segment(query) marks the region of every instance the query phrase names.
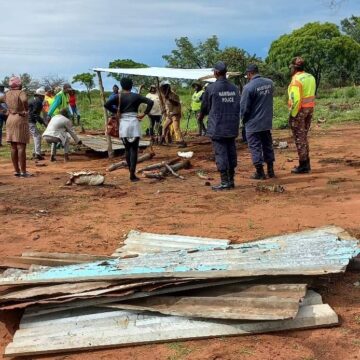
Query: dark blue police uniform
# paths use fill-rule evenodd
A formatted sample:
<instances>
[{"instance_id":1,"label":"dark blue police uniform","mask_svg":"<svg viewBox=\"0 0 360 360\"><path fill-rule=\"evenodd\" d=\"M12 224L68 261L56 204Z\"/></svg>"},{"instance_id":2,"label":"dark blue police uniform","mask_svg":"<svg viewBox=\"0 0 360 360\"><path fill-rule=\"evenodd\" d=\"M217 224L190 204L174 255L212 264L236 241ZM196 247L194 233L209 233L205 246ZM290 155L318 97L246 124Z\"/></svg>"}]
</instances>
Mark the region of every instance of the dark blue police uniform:
<instances>
[{"instance_id":1,"label":"dark blue police uniform","mask_svg":"<svg viewBox=\"0 0 360 360\"><path fill-rule=\"evenodd\" d=\"M263 170L262 166L264 161L271 167L275 160L272 137L271 133L273 116L273 100L274 86L273 81L256 74L244 88L241 98L241 117L245 125L246 132L246 136L251 154L253 163L256 168Z\"/></svg>"},{"instance_id":2,"label":"dark blue police uniform","mask_svg":"<svg viewBox=\"0 0 360 360\"><path fill-rule=\"evenodd\" d=\"M232 180L232 187L234 186L233 183L234 172L237 165L237 154L235 140L239 133L240 111L240 94L238 88L224 77L222 77L212 84L208 86L203 96L201 111L201 115L208 115L208 121L207 134L212 140L215 154L215 158L218 170L221 174L222 182L228 177L228 182Z\"/></svg>"}]
</instances>

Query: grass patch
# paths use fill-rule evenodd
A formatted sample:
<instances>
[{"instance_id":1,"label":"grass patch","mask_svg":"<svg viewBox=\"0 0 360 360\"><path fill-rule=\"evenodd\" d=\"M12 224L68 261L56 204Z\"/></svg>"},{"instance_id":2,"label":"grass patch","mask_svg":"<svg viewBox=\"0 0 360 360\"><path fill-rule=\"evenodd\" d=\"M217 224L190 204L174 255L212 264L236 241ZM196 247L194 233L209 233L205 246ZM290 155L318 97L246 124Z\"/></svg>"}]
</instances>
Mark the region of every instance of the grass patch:
<instances>
[{"instance_id":1,"label":"grass patch","mask_svg":"<svg viewBox=\"0 0 360 360\"><path fill-rule=\"evenodd\" d=\"M170 343L166 345L168 346L167 347L174 352L174 354L167 357L167 360L179 360L183 359L187 356L193 351L184 345L185 344L179 343Z\"/></svg>"}]
</instances>

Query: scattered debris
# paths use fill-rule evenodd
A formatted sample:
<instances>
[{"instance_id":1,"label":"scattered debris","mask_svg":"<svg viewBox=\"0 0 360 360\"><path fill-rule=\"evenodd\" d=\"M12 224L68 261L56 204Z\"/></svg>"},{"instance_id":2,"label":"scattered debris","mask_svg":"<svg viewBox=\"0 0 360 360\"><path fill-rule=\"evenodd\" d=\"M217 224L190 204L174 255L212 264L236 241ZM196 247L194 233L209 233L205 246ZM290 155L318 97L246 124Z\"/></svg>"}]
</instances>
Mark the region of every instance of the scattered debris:
<instances>
[{"instance_id":1,"label":"scattered debris","mask_svg":"<svg viewBox=\"0 0 360 360\"><path fill-rule=\"evenodd\" d=\"M197 176L201 179L211 181L215 179L205 173L205 172L201 170L196 172Z\"/></svg>"},{"instance_id":2,"label":"scattered debris","mask_svg":"<svg viewBox=\"0 0 360 360\"><path fill-rule=\"evenodd\" d=\"M328 120L325 118L321 118L321 117L317 119L317 123L320 124L322 124L326 122Z\"/></svg>"},{"instance_id":3,"label":"scattered debris","mask_svg":"<svg viewBox=\"0 0 360 360\"><path fill-rule=\"evenodd\" d=\"M173 165L168 165L170 164L164 163L164 164L160 170L156 172L148 171L142 171L143 176L147 178L154 179L162 180L170 173L177 177L179 177L179 175L175 173L179 170L191 168L190 167L191 165L190 160L184 160L180 162ZM168 167L171 167L172 172L171 170L170 172Z\"/></svg>"},{"instance_id":4,"label":"scattered debris","mask_svg":"<svg viewBox=\"0 0 360 360\"><path fill-rule=\"evenodd\" d=\"M328 185L336 185L340 183L348 181L348 179L344 178L330 178L327 182Z\"/></svg>"},{"instance_id":5,"label":"scattered debris","mask_svg":"<svg viewBox=\"0 0 360 360\"><path fill-rule=\"evenodd\" d=\"M90 171L86 170L86 171L73 172L69 173L70 177L71 178L67 181L66 185L70 185L74 184L79 185L85 185L96 186L103 185L105 180L105 177L99 173L94 171Z\"/></svg>"},{"instance_id":6,"label":"scattered debris","mask_svg":"<svg viewBox=\"0 0 360 360\"><path fill-rule=\"evenodd\" d=\"M256 191L267 192L282 193L286 190L285 189L282 185L274 184L270 185L262 184L258 183L256 187Z\"/></svg>"},{"instance_id":7,"label":"scattered debris","mask_svg":"<svg viewBox=\"0 0 360 360\"><path fill-rule=\"evenodd\" d=\"M194 153L195 152L190 151L188 152L178 152L177 155L182 158L189 159L191 159L193 157Z\"/></svg>"},{"instance_id":8,"label":"scattered debris","mask_svg":"<svg viewBox=\"0 0 360 360\"><path fill-rule=\"evenodd\" d=\"M288 148L288 143L285 141L281 142L279 142L278 147L280 149L284 149Z\"/></svg>"},{"instance_id":9,"label":"scattered debris","mask_svg":"<svg viewBox=\"0 0 360 360\"><path fill-rule=\"evenodd\" d=\"M125 160L115 163L109 166L107 170L108 171L110 172L118 169L127 168L127 164ZM138 164L142 162L144 162L151 159L155 156L155 153L151 152L152 153L147 153L140 156L139 157L137 161Z\"/></svg>"}]
</instances>

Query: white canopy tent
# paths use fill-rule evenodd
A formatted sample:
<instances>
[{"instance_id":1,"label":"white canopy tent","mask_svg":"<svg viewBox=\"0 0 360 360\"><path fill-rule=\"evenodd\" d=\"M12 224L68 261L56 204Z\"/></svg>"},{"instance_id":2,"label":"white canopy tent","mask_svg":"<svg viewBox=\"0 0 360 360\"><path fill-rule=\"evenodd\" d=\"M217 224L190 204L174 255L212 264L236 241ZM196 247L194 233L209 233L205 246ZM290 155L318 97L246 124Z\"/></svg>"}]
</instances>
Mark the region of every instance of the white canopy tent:
<instances>
[{"instance_id":1,"label":"white canopy tent","mask_svg":"<svg viewBox=\"0 0 360 360\"><path fill-rule=\"evenodd\" d=\"M97 72L104 72L120 74L129 75L133 75L153 77L162 78L183 79L190 80L200 80L205 77L213 77L213 71L211 68L203 69L187 69L173 68L151 67L146 68L94 68L93 70Z\"/></svg>"}]
</instances>

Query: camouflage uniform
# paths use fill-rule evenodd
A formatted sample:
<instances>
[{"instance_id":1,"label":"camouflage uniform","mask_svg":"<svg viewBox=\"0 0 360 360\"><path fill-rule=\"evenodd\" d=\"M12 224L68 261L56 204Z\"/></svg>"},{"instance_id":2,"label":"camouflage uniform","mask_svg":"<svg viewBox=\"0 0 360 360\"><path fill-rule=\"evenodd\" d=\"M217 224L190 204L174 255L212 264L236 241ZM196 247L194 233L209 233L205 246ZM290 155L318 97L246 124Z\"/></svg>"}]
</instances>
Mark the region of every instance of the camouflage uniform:
<instances>
[{"instance_id":1,"label":"camouflage uniform","mask_svg":"<svg viewBox=\"0 0 360 360\"><path fill-rule=\"evenodd\" d=\"M310 129L312 117L313 116L314 108L302 108L295 117L291 116L290 115L289 124L292 131L296 146L300 162L301 161L307 161L309 158L309 152L308 133Z\"/></svg>"}]
</instances>

